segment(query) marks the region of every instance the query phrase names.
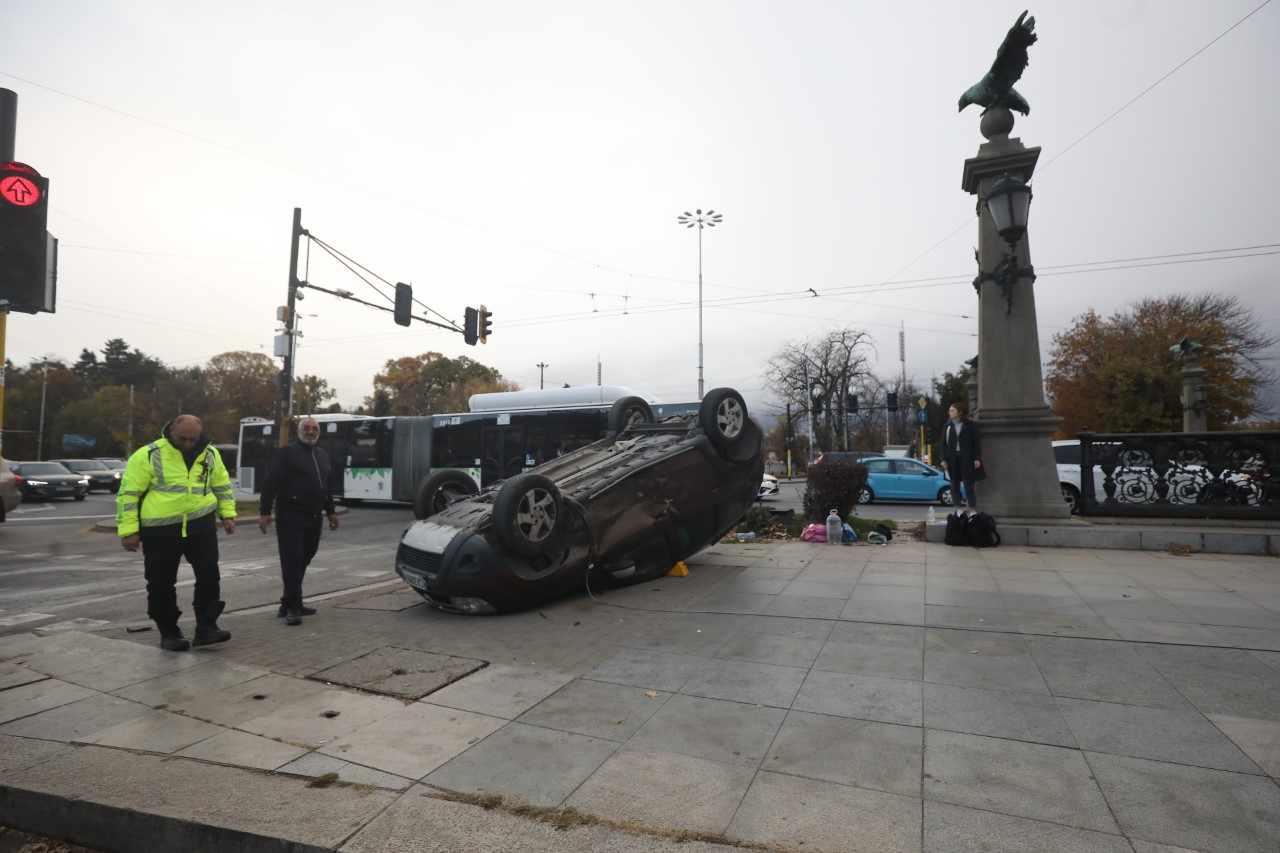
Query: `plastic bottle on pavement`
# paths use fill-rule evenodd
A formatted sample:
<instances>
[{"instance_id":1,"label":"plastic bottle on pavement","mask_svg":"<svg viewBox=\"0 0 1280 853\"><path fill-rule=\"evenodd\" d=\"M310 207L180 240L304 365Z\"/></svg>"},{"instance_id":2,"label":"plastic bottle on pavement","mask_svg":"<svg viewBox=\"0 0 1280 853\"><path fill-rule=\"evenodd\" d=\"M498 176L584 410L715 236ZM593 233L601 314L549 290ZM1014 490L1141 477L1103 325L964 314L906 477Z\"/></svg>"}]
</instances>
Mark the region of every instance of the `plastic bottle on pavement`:
<instances>
[{"instance_id":1,"label":"plastic bottle on pavement","mask_svg":"<svg viewBox=\"0 0 1280 853\"><path fill-rule=\"evenodd\" d=\"M842 536L842 531L843 523L836 509L832 508L826 520L826 535L828 543L840 543Z\"/></svg>"},{"instance_id":2,"label":"plastic bottle on pavement","mask_svg":"<svg viewBox=\"0 0 1280 853\"><path fill-rule=\"evenodd\" d=\"M936 515L934 505L930 504L927 511L927 522L931 524L935 523L936 519Z\"/></svg>"}]
</instances>

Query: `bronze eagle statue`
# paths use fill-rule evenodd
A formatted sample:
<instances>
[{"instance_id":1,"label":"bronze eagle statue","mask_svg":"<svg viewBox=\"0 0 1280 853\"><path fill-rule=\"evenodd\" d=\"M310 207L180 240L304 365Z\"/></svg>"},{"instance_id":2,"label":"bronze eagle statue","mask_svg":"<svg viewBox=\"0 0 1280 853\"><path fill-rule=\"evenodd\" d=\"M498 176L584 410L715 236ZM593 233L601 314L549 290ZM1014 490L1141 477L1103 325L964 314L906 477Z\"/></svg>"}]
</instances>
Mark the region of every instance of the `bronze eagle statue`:
<instances>
[{"instance_id":1,"label":"bronze eagle statue","mask_svg":"<svg viewBox=\"0 0 1280 853\"><path fill-rule=\"evenodd\" d=\"M1008 32L989 71L982 80L967 90L960 98L959 107L961 111L969 104L977 104L985 107L983 114L992 109L1005 108L1027 115L1030 108L1028 103L1012 86L1019 80L1028 63L1028 48L1038 40L1034 30L1035 19L1025 10Z\"/></svg>"}]
</instances>

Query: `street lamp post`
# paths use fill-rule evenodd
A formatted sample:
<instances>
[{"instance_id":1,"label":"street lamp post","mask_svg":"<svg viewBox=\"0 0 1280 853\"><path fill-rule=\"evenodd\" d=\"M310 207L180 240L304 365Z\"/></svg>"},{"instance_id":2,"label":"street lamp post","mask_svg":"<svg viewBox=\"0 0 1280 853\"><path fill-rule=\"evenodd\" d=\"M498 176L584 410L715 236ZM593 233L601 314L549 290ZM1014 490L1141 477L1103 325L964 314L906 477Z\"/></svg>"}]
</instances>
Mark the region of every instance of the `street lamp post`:
<instances>
[{"instance_id":1,"label":"street lamp post","mask_svg":"<svg viewBox=\"0 0 1280 853\"><path fill-rule=\"evenodd\" d=\"M709 209L704 213L700 208L693 213L685 212L677 217L678 222L688 228L698 227L698 390L698 400L702 399L704 395L703 323L703 287L702 264L702 230L707 227L713 227L722 221L722 216Z\"/></svg>"},{"instance_id":2,"label":"street lamp post","mask_svg":"<svg viewBox=\"0 0 1280 853\"><path fill-rule=\"evenodd\" d=\"M47 385L47 358L42 363L43 374L40 413L38 428L38 439L37 460L43 460L43 439L46 401Z\"/></svg>"}]
</instances>

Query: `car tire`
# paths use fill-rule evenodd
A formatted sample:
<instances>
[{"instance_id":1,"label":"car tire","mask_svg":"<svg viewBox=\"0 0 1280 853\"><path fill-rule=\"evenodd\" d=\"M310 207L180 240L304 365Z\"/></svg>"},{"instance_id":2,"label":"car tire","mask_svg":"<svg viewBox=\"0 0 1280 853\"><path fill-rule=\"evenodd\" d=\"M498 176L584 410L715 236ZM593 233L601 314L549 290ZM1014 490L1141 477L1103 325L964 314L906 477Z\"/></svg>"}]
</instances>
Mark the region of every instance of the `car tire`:
<instances>
[{"instance_id":1,"label":"car tire","mask_svg":"<svg viewBox=\"0 0 1280 853\"><path fill-rule=\"evenodd\" d=\"M494 500L493 513L495 532L501 544L517 554L528 557L539 557L547 555L559 547L562 532L567 522L563 510L560 492L553 481L541 474L525 473L509 479L500 487Z\"/></svg>"},{"instance_id":2,"label":"car tire","mask_svg":"<svg viewBox=\"0 0 1280 853\"><path fill-rule=\"evenodd\" d=\"M83 501L86 499L87 495L75 495L74 498L75 501Z\"/></svg>"},{"instance_id":3,"label":"car tire","mask_svg":"<svg viewBox=\"0 0 1280 853\"><path fill-rule=\"evenodd\" d=\"M1070 514L1075 515L1080 513L1081 507L1081 496L1079 491L1072 485L1063 483L1061 488L1063 499L1068 505L1070 509Z\"/></svg>"},{"instance_id":4,"label":"car tire","mask_svg":"<svg viewBox=\"0 0 1280 853\"><path fill-rule=\"evenodd\" d=\"M729 388L717 388L707 393L702 401L699 412L699 425L715 446L726 451L736 446L746 433L748 424L746 405L742 397L736 390Z\"/></svg>"},{"instance_id":5,"label":"car tire","mask_svg":"<svg viewBox=\"0 0 1280 853\"><path fill-rule=\"evenodd\" d=\"M462 471L455 469L441 469L430 474L421 481L415 491L413 505L414 517L419 520L427 518L439 512L455 500L478 493L479 489L472 477Z\"/></svg>"},{"instance_id":6,"label":"car tire","mask_svg":"<svg viewBox=\"0 0 1280 853\"><path fill-rule=\"evenodd\" d=\"M939 492L937 498L938 502L948 507L954 506L954 501L951 488L949 487L943 487Z\"/></svg>"},{"instance_id":7,"label":"car tire","mask_svg":"<svg viewBox=\"0 0 1280 853\"><path fill-rule=\"evenodd\" d=\"M859 492L857 500L858 504L869 504L875 501L875 496L873 490L869 487L863 487L863 489Z\"/></svg>"},{"instance_id":8,"label":"car tire","mask_svg":"<svg viewBox=\"0 0 1280 853\"><path fill-rule=\"evenodd\" d=\"M622 397L613 404L608 414L607 421L608 430L614 434L620 433L632 425L638 423L652 423L654 418L651 408L645 400L636 396Z\"/></svg>"}]
</instances>

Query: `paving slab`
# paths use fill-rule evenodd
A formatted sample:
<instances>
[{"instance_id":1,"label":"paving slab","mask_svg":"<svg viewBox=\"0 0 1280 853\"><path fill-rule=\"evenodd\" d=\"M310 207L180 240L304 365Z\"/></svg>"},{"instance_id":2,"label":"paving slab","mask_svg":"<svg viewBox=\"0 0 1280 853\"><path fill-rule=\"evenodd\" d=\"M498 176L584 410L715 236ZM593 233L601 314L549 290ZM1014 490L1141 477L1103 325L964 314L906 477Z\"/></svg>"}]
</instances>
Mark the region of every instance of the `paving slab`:
<instances>
[{"instance_id":1,"label":"paving slab","mask_svg":"<svg viewBox=\"0 0 1280 853\"><path fill-rule=\"evenodd\" d=\"M725 832L756 774L753 768L686 755L624 746L603 763L567 800L566 805L616 820L635 820L671 828L715 832Z\"/></svg>"},{"instance_id":2,"label":"paving slab","mask_svg":"<svg viewBox=\"0 0 1280 853\"><path fill-rule=\"evenodd\" d=\"M1060 851L1064 853L1133 853L1134 849L1124 837L966 807L927 800L924 805L924 834L923 853L1026 853L1030 851Z\"/></svg>"},{"instance_id":3,"label":"paving slab","mask_svg":"<svg viewBox=\"0 0 1280 853\"><path fill-rule=\"evenodd\" d=\"M218 726L164 711L151 710L147 713L78 739L82 742L127 749L168 754L177 752L226 731Z\"/></svg>"},{"instance_id":4,"label":"paving slab","mask_svg":"<svg viewBox=\"0 0 1280 853\"><path fill-rule=\"evenodd\" d=\"M809 674L791 706L796 710L913 726L922 726L923 714L922 686L918 681L812 670Z\"/></svg>"},{"instance_id":5,"label":"paving slab","mask_svg":"<svg viewBox=\"0 0 1280 853\"><path fill-rule=\"evenodd\" d=\"M99 695L94 691L55 679L45 679L13 686L0 692L0 723L6 723Z\"/></svg>"},{"instance_id":6,"label":"paving slab","mask_svg":"<svg viewBox=\"0 0 1280 853\"><path fill-rule=\"evenodd\" d=\"M236 728L254 734L311 748L327 744L375 721L405 708L401 700L383 696L364 694L335 686L323 688L323 692L302 697L293 702L270 710L266 713L237 723Z\"/></svg>"},{"instance_id":7,"label":"paving slab","mask_svg":"<svg viewBox=\"0 0 1280 853\"><path fill-rule=\"evenodd\" d=\"M919 796L924 732L920 728L795 711L787 713L761 768L769 771L910 796Z\"/></svg>"},{"instance_id":8,"label":"paving slab","mask_svg":"<svg viewBox=\"0 0 1280 853\"><path fill-rule=\"evenodd\" d=\"M1072 747L1079 745L1053 696L1037 694L926 683L924 687L924 724L927 728L1005 738L1012 740Z\"/></svg>"},{"instance_id":9,"label":"paving slab","mask_svg":"<svg viewBox=\"0 0 1280 853\"><path fill-rule=\"evenodd\" d=\"M1131 838L1207 851L1226 853L1271 853L1280 848L1280 787L1266 777L1176 765L1143 759L1088 753L1088 761L1123 831Z\"/></svg>"},{"instance_id":10,"label":"paving slab","mask_svg":"<svg viewBox=\"0 0 1280 853\"><path fill-rule=\"evenodd\" d=\"M302 756L309 754L308 749L232 729L219 728L218 733L177 751L175 755L223 764L263 770L277 769Z\"/></svg>"},{"instance_id":11,"label":"paving slab","mask_svg":"<svg viewBox=\"0 0 1280 853\"><path fill-rule=\"evenodd\" d=\"M838 851L876 851L880 853L918 853L921 849L921 803L918 797L893 794L823 781L761 771L753 782L729 828L729 835L751 841L797 845L802 849ZM841 820L833 820L832 815L841 815Z\"/></svg>"},{"instance_id":12,"label":"paving slab","mask_svg":"<svg viewBox=\"0 0 1280 853\"><path fill-rule=\"evenodd\" d=\"M786 714L784 709L683 695L674 695L647 720L626 743L631 746L704 758L728 764L756 767L760 765Z\"/></svg>"},{"instance_id":13,"label":"paving slab","mask_svg":"<svg viewBox=\"0 0 1280 853\"><path fill-rule=\"evenodd\" d=\"M925 799L982 809L1110 834L1119 834L1119 829L1084 757L1079 750L929 729L925 735L924 782L922 789Z\"/></svg>"},{"instance_id":14,"label":"paving slab","mask_svg":"<svg viewBox=\"0 0 1280 853\"><path fill-rule=\"evenodd\" d=\"M1263 772L1232 741L1200 713L1188 710L1174 710L1061 698L1057 703L1079 746L1086 751L1145 758L1178 764L1255 774Z\"/></svg>"},{"instance_id":15,"label":"paving slab","mask_svg":"<svg viewBox=\"0 0 1280 853\"><path fill-rule=\"evenodd\" d=\"M420 698L485 667L487 663L481 660L395 647L382 647L353 659L317 672L310 676L313 680L344 685L370 691L415 699Z\"/></svg>"},{"instance_id":16,"label":"paving slab","mask_svg":"<svg viewBox=\"0 0 1280 853\"><path fill-rule=\"evenodd\" d=\"M361 727L324 744L319 751L325 754L412 779L420 778L501 728L506 722L500 718L422 703L416 703L398 708Z\"/></svg>"},{"instance_id":17,"label":"paving slab","mask_svg":"<svg viewBox=\"0 0 1280 853\"><path fill-rule=\"evenodd\" d=\"M570 675L552 670L527 666L521 667L502 664L493 664L426 696L429 703L509 719L514 719L572 680Z\"/></svg>"},{"instance_id":18,"label":"paving slab","mask_svg":"<svg viewBox=\"0 0 1280 853\"><path fill-rule=\"evenodd\" d=\"M525 802L543 806L559 806L620 747L617 742L515 722L507 725L427 775L423 781L435 786L464 793L504 793L513 795Z\"/></svg>"},{"instance_id":19,"label":"paving slab","mask_svg":"<svg viewBox=\"0 0 1280 853\"><path fill-rule=\"evenodd\" d=\"M0 734L69 742L81 741L103 730L151 712L146 706L103 694L93 694L83 699L0 725Z\"/></svg>"},{"instance_id":20,"label":"paving slab","mask_svg":"<svg viewBox=\"0 0 1280 853\"><path fill-rule=\"evenodd\" d=\"M1265 772L1273 778L1280 778L1280 722L1249 719L1219 715L1209 715L1208 719L1229 738L1254 762Z\"/></svg>"},{"instance_id":21,"label":"paving slab","mask_svg":"<svg viewBox=\"0 0 1280 853\"><path fill-rule=\"evenodd\" d=\"M621 685L583 679L569 683L521 715L518 720L523 723L620 742L628 740L674 694Z\"/></svg>"}]
</instances>

